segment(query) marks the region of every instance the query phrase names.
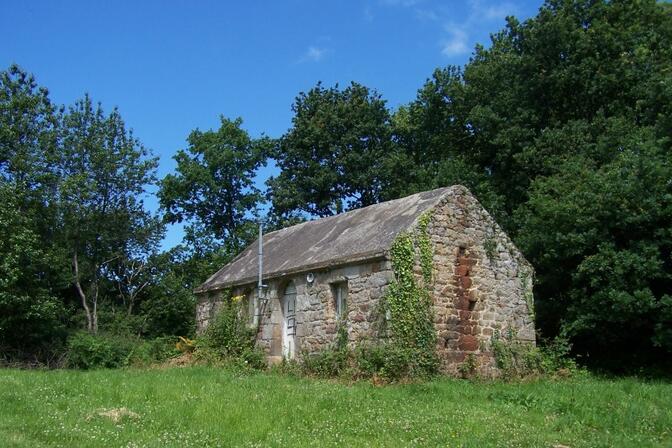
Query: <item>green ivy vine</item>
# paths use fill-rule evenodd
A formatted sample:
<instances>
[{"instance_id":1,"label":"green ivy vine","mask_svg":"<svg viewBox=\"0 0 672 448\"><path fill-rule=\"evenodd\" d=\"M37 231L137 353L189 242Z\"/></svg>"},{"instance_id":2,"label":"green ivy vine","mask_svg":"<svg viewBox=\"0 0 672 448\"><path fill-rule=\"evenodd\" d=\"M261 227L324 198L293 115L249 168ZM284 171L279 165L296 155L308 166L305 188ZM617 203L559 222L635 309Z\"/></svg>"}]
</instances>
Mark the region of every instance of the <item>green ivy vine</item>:
<instances>
[{"instance_id":1,"label":"green ivy vine","mask_svg":"<svg viewBox=\"0 0 672 448\"><path fill-rule=\"evenodd\" d=\"M388 326L390 334L390 342L409 362L408 370L421 375L434 373L438 368L438 358L436 354L436 339L430 291L433 267L433 251L428 231L431 214L427 213L420 217L416 232L412 233L405 232L398 235L391 246L390 253L395 280L389 286L385 301L389 318ZM419 260L423 279L422 286L418 283L414 271L416 260Z\"/></svg>"},{"instance_id":2,"label":"green ivy vine","mask_svg":"<svg viewBox=\"0 0 672 448\"><path fill-rule=\"evenodd\" d=\"M419 252L419 258L425 285L429 286L432 282L433 266L433 251L429 234L428 227L432 217L432 212L426 212L420 216L417 227L416 242Z\"/></svg>"}]
</instances>

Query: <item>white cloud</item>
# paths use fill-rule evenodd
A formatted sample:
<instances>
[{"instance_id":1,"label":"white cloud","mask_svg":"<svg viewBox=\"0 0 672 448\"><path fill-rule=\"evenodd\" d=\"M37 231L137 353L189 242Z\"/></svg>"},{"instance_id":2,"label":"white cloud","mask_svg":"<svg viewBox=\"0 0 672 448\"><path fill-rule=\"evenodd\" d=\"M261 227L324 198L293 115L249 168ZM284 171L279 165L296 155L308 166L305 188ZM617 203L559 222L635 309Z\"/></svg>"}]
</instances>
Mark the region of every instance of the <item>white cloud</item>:
<instances>
[{"instance_id":1,"label":"white cloud","mask_svg":"<svg viewBox=\"0 0 672 448\"><path fill-rule=\"evenodd\" d=\"M510 15L517 13L518 8L513 3L507 2L491 5L484 4L481 0L471 0L470 5L472 12L472 17L488 20L500 20Z\"/></svg>"},{"instance_id":2,"label":"white cloud","mask_svg":"<svg viewBox=\"0 0 672 448\"><path fill-rule=\"evenodd\" d=\"M318 62L323 59L327 52L326 49L315 46L310 46L306 52L304 56L304 60L309 60L314 62Z\"/></svg>"},{"instance_id":3,"label":"white cloud","mask_svg":"<svg viewBox=\"0 0 672 448\"><path fill-rule=\"evenodd\" d=\"M449 57L463 54L469 51L468 39L469 37L467 33L462 29L456 27L450 28L446 27L450 37L441 42L442 51L441 49L442 54Z\"/></svg>"}]
</instances>

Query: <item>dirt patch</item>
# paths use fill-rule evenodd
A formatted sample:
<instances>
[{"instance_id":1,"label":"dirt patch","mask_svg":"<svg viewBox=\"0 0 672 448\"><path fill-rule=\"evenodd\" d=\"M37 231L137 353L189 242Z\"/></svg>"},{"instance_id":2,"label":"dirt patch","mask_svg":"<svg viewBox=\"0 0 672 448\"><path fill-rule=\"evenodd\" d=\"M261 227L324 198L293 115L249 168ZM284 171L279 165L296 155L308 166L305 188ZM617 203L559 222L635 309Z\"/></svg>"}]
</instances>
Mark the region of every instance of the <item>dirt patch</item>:
<instances>
[{"instance_id":1,"label":"dirt patch","mask_svg":"<svg viewBox=\"0 0 672 448\"><path fill-rule=\"evenodd\" d=\"M141 417L136 413L124 407L119 408L101 409L96 411L92 414L87 417L87 420L90 420L95 417L101 417L106 418L110 420L116 424L119 423L126 418L131 419L137 419Z\"/></svg>"}]
</instances>

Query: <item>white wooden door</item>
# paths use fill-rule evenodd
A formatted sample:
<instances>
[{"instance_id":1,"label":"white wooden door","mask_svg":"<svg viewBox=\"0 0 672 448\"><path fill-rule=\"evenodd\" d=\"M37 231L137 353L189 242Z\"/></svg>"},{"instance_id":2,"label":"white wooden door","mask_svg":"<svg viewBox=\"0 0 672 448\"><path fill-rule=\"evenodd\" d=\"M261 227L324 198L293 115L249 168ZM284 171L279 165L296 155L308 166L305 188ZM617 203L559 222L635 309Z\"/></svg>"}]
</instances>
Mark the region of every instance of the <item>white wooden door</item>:
<instances>
[{"instance_id":1,"label":"white wooden door","mask_svg":"<svg viewBox=\"0 0 672 448\"><path fill-rule=\"evenodd\" d=\"M296 290L294 284L290 283L285 289L282 301L283 318L282 347L283 357L287 359L293 359L295 355L296 318Z\"/></svg>"}]
</instances>

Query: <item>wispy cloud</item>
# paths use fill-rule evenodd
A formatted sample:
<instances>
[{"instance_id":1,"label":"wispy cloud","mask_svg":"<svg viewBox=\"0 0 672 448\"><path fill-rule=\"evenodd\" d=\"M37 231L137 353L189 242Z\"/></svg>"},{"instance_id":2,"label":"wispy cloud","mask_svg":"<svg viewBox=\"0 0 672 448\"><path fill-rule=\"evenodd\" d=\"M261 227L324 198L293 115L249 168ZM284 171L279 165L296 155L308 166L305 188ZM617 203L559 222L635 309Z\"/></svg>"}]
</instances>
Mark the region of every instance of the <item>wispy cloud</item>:
<instances>
[{"instance_id":1,"label":"wispy cloud","mask_svg":"<svg viewBox=\"0 0 672 448\"><path fill-rule=\"evenodd\" d=\"M326 49L314 46L310 46L306 52L304 56L305 59L310 60L314 62L318 62L323 59L327 51Z\"/></svg>"},{"instance_id":2,"label":"wispy cloud","mask_svg":"<svg viewBox=\"0 0 672 448\"><path fill-rule=\"evenodd\" d=\"M450 57L460 55L469 52L470 48L469 43L469 37L466 31L458 27L446 29L450 37L441 41L441 53L446 56Z\"/></svg>"},{"instance_id":3,"label":"wispy cloud","mask_svg":"<svg viewBox=\"0 0 672 448\"><path fill-rule=\"evenodd\" d=\"M324 60L332 51L332 50L326 47L317 45L310 45L301 56L295 63L297 64L308 63L318 63Z\"/></svg>"},{"instance_id":4,"label":"wispy cloud","mask_svg":"<svg viewBox=\"0 0 672 448\"><path fill-rule=\"evenodd\" d=\"M513 3L505 2L492 5L488 5L479 0L473 0L470 2L471 12L471 16L481 18L487 20L500 20L517 13L518 9Z\"/></svg>"},{"instance_id":5,"label":"wispy cloud","mask_svg":"<svg viewBox=\"0 0 672 448\"><path fill-rule=\"evenodd\" d=\"M378 0L379 5L409 8L414 14L416 19L435 25L443 25L442 32L443 36L439 40L440 51L444 56L451 57L462 55L471 51L474 45L474 32L482 28L484 22L491 22L502 20L506 17L518 13L518 6L511 1L498 2L497 0L470 0L466 3L467 9L463 20L456 21L455 9L441 3L422 0ZM372 17L371 11L367 10L366 15Z\"/></svg>"}]
</instances>

